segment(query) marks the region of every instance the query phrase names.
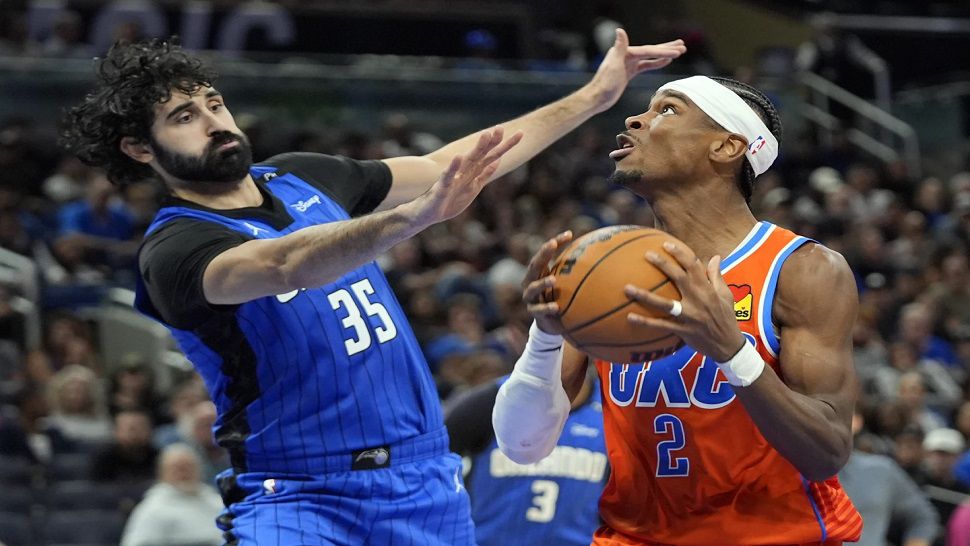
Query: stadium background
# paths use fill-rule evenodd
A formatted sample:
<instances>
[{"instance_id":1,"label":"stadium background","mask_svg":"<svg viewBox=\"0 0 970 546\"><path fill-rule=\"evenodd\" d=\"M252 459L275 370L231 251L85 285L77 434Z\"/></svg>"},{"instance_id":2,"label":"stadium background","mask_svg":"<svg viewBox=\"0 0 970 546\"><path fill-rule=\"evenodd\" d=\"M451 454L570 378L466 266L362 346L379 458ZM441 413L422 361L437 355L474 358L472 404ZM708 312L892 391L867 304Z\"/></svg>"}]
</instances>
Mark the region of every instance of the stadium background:
<instances>
[{"instance_id":1,"label":"stadium background","mask_svg":"<svg viewBox=\"0 0 970 546\"><path fill-rule=\"evenodd\" d=\"M628 29L633 43L656 43L682 36L689 52L663 71L638 77L618 104L487 190L465 214L396 247L380 260L409 314L439 385L443 399L509 371L524 342L529 321L519 300L518 283L529 255L543 239L567 226L579 234L612 223L651 224L651 212L635 197L604 182L613 165L606 155L625 116L643 110L654 88L667 80L696 73L733 76L769 91L786 123L781 156L773 169L758 179L752 206L758 216L813 237L844 254L857 275L862 305L855 333L856 364L863 387L859 407L867 422L856 448L890 455L920 486L946 524L970 490L970 269L970 6L960 1L791 0L787 1L501 1L393 0L249 2L0 0L0 519L0 540L10 544L114 544L129 512L154 477L154 447L181 440L199 451L207 478L227 463L207 433L213 414L196 379L161 327L136 316L130 308L134 250L152 214L158 189L150 180L117 193L102 176L58 150L56 125L64 108L80 99L91 82L91 60L114 40L180 34L186 47L206 52L222 75L218 83L238 121L251 138L257 160L284 151L303 150L369 158L426 153L438 144L558 98L585 82L618 23ZM151 429L114 431L114 413L137 407L148 413ZM901 541L904 517L889 538ZM104 214L109 222L93 227L89 219Z\"/></svg>"}]
</instances>

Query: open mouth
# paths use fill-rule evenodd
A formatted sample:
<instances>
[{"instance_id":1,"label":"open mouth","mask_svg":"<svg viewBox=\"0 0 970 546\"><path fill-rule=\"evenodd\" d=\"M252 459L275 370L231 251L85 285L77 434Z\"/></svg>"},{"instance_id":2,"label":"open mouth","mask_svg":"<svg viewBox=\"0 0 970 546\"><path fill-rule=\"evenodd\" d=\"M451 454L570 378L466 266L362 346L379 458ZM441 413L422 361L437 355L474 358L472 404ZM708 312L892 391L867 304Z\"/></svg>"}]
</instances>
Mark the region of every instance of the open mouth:
<instances>
[{"instance_id":1,"label":"open mouth","mask_svg":"<svg viewBox=\"0 0 970 546\"><path fill-rule=\"evenodd\" d=\"M618 148L615 150L609 153L609 157L615 161L619 161L632 153L634 149L635 141L630 137L624 134L619 134L616 138Z\"/></svg>"}]
</instances>

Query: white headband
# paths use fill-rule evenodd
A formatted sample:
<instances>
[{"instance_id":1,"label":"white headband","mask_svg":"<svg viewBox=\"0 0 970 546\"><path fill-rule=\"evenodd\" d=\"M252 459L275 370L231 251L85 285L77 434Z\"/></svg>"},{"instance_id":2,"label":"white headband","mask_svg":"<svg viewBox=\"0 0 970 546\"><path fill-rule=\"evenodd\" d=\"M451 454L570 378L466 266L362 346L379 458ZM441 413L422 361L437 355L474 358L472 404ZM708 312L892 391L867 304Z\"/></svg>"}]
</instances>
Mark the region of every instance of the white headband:
<instances>
[{"instance_id":1,"label":"white headband","mask_svg":"<svg viewBox=\"0 0 970 546\"><path fill-rule=\"evenodd\" d=\"M688 78L672 81L660 87L657 91L672 90L679 91L691 99L703 112L728 131L744 136L749 143L745 154L757 177L768 169L778 156L778 142L759 116L742 98L728 88L705 76L694 76Z\"/></svg>"}]
</instances>

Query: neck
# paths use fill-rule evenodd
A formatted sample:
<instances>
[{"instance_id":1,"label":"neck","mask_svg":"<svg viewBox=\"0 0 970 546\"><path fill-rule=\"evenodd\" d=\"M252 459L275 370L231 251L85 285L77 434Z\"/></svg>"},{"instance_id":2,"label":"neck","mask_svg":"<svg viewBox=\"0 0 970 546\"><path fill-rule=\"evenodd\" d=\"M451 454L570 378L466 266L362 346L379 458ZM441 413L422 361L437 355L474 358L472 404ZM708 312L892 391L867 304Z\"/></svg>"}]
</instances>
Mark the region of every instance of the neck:
<instances>
[{"instance_id":1,"label":"neck","mask_svg":"<svg viewBox=\"0 0 970 546\"><path fill-rule=\"evenodd\" d=\"M197 191L186 184L169 184L172 194L179 198L214 209L223 210L260 206L263 201L263 197L251 176L247 176L236 184L226 184L226 191L214 192Z\"/></svg>"},{"instance_id":2,"label":"neck","mask_svg":"<svg viewBox=\"0 0 970 546\"><path fill-rule=\"evenodd\" d=\"M705 265L715 254L725 258L750 231L757 222L743 198L734 187L725 185L724 180L718 180L717 184L699 184L678 187L676 192L664 192L654 196L650 201L656 220L656 227L683 241Z\"/></svg>"}]
</instances>

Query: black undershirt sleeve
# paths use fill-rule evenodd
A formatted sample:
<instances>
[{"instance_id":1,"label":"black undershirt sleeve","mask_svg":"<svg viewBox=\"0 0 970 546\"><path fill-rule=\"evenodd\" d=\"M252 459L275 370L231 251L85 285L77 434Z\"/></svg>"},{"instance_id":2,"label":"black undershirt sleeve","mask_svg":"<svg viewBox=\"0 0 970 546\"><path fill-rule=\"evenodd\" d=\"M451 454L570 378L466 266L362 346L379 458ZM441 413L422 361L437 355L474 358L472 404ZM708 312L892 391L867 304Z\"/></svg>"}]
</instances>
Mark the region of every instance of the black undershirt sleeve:
<instances>
[{"instance_id":1,"label":"black undershirt sleeve","mask_svg":"<svg viewBox=\"0 0 970 546\"><path fill-rule=\"evenodd\" d=\"M211 317L213 312L233 312L237 306L213 305L206 301L203 290L202 276L210 262L221 253L251 239L228 227L216 223L192 219L176 219L164 225L146 239L139 254L139 267L144 285L156 314L167 323L179 329L192 329Z\"/></svg>"},{"instance_id":2,"label":"black undershirt sleeve","mask_svg":"<svg viewBox=\"0 0 970 546\"><path fill-rule=\"evenodd\" d=\"M303 180L325 192L338 202L353 217L364 215L376 209L386 197L391 187L392 177L389 167L381 160L357 160L345 157L303 152L294 152L275 156L260 164L275 166L284 172L293 173Z\"/></svg>"},{"instance_id":3,"label":"black undershirt sleeve","mask_svg":"<svg viewBox=\"0 0 970 546\"><path fill-rule=\"evenodd\" d=\"M461 455L471 455L482 451L488 446L494 435L491 419L492 411L499 389L499 385L493 381L462 394L460 399L446 411L445 422L450 438L450 450Z\"/></svg>"}]
</instances>

